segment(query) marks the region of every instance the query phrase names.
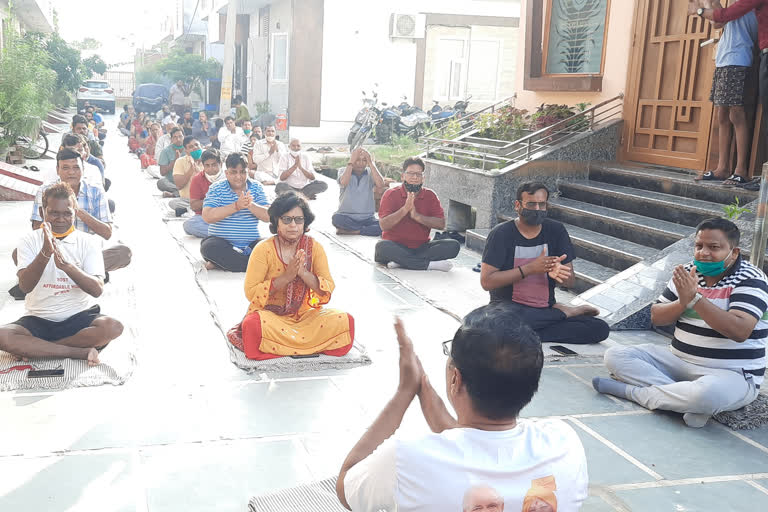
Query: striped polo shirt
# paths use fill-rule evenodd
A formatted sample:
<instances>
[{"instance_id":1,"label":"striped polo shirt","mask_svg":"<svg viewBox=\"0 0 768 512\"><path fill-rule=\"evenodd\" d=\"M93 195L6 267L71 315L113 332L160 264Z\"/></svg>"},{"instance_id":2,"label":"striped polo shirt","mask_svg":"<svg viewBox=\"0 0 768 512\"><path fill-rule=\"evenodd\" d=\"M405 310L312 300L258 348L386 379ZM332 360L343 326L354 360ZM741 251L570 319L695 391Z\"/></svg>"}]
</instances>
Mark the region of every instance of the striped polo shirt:
<instances>
[{"instance_id":1,"label":"striped polo shirt","mask_svg":"<svg viewBox=\"0 0 768 512\"><path fill-rule=\"evenodd\" d=\"M677 321L671 346L671 351L685 361L705 367L738 370L753 375L755 384L759 387L764 377L766 362L766 338L768 338L768 282L764 273L753 265L739 257L720 281L711 287L707 286L702 275L697 272L699 279L699 291L706 299L723 310L744 312L755 317L758 321L748 339L740 343L731 340L710 327L694 309L686 309ZM670 279L664 292L659 298L660 303L669 303L678 299L674 282ZM694 263L685 264L686 271L690 271Z\"/></svg>"},{"instance_id":2,"label":"striped polo shirt","mask_svg":"<svg viewBox=\"0 0 768 512\"><path fill-rule=\"evenodd\" d=\"M247 209L243 209L218 222L209 224L209 236L215 236L223 238L230 242L233 246L242 249L248 254L250 250L249 244L260 239L258 225L260 220ZM204 200L203 207L210 207L215 208L229 205L237 201L238 197L231 187L228 180L225 179L211 184ZM265 206L269 204L262 188L258 182L249 179L246 184L254 203L261 206Z\"/></svg>"}]
</instances>

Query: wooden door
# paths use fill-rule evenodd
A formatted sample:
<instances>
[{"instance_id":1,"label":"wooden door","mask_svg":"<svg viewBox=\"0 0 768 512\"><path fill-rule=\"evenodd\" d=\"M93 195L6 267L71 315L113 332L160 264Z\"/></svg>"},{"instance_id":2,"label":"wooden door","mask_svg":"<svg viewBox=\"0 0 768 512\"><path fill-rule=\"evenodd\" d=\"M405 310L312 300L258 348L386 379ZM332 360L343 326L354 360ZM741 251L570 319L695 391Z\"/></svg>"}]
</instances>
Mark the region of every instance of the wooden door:
<instances>
[{"instance_id":1,"label":"wooden door","mask_svg":"<svg viewBox=\"0 0 768 512\"><path fill-rule=\"evenodd\" d=\"M712 44L701 48L700 43L710 38L711 23L697 16L687 16L687 2L679 0L638 0L635 13L634 35L625 105L625 118L623 156L625 160L698 170L704 170L707 162L713 107L709 97L714 66Z\"/></svg>"}]
</instances>

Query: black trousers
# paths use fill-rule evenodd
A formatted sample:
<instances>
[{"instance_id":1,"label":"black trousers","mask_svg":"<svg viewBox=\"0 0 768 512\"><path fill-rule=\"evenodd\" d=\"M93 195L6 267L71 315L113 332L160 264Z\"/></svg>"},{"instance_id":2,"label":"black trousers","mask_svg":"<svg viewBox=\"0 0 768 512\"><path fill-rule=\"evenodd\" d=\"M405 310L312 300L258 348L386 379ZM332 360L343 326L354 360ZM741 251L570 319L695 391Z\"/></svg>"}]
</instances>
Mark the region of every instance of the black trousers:
<instances>
[{"instance_id":1,"label":"black trousers","mask_svg":"<svg viewBox=\"0 0 768 512\"><path fill-rule=\"evenodd\" d=\"M386 264L392 261L407 269L416 270L426 270L430 262L451 259L455 258L458 254L460 249L460 245L458 241L450 239L429 241L417 248L413 249L407 247L394 241L386 240L379 241L376 245L375 250L375 260L377 263Z\"/></svg>"},{"instance_id":2,"label":"black trousers","mask_svg":"<svg viewBox=\"0 0 768 512\"><path fill-rule=\"evenodd\" d=\"M508 301L509 310L517 314L521 320L538 334L542 342L551 342L577 344L592 344L605 340L609 334L609 325L601 319L593 316L579 316L567 318L565 313L555 308L550 307L544 308L537 308Z\"/></svg>"},{"instance_id":3,"label":"black trousers","mask_svg":"<svg viewBox=\"0 0 768 512\"><path fill-rule=\"evenodd\" d=\"M232 272L245 272L248 264L249 256L235 249L233 245L226 239L214 236L210 236L202 240L200 250L204 260L213 263L224 270ZM249 245L252 249L260 240L256 240Z\"/></svg>"}]
</instances>

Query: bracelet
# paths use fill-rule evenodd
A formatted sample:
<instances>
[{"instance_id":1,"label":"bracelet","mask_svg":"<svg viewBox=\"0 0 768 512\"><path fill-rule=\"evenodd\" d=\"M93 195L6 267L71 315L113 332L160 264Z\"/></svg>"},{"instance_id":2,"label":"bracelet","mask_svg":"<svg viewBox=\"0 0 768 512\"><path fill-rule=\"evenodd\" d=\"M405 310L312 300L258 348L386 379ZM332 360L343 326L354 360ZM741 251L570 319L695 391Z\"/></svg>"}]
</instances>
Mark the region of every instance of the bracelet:
<instances>
[{"instance_id":1,"label":"bracelet","mask_svg":"<svg viewBox=\"0 0 768 512\"><path fill-rule=\"evenodd\" d=\"M525 275L522 269L522 266L518 266L520 267L517 267L520 272L522 279L526 278L525 277Z\"/></svg>"},{"instance_id":2,"label":"bracelet","mask_svg":"<svg viewBox=\"0 0 768 512\"><path fill-rule=\"evenodd\" d=\"M49 254L50 255L45 255L42 248L41 247L40 254L42 254L46 259L50 259L50 257L51 257L53 253Z\"/></svg>"}]
</instances>

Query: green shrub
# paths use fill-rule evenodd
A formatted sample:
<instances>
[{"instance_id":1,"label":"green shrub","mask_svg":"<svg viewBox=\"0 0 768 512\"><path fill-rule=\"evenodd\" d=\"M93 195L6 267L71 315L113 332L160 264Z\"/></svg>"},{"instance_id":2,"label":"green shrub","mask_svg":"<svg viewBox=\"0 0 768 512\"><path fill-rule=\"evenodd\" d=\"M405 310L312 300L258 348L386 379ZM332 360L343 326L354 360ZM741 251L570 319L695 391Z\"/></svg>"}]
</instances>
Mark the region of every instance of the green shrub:
<instances>
[{"instance_id":1,"label":"green shrub","mask_svg":"<svg viewBox=\"0 0 768 512\"><path fill-rule=\"evenodd\" d=\"M56 73L49 67L49 60L44 42L38 39L20 36L13 28L13 23L5 25L9 28L5 33L5 44L0 55L0 124L0 148L7 148L20 136L35 136L40 127L42 120L50 109L50 101L56 80Z\"/></svg>"}]
</instances>

